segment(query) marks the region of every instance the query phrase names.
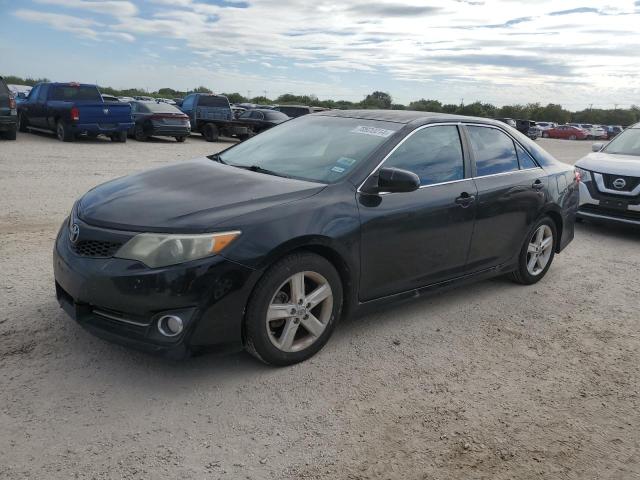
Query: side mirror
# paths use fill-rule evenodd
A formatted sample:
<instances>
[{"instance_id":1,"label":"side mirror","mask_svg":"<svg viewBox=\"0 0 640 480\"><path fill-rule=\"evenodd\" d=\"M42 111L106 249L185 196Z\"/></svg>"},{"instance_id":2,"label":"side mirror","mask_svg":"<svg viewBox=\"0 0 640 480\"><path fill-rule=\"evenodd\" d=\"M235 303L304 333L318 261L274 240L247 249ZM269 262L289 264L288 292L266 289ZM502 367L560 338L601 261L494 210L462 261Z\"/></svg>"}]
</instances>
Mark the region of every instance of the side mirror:
<instances>
[{"instance_id":1,"label":"side mirror","mask_svg":"<svg viewBox=\"0 0 640 480\"><path fill-rule=\"evenodd\" d=\"M414 173L406 170L390 167L380 169L378 173L378 177L377 192L389 192L394 193L409 192L417 190L420 186L420 178Z\"/></svg>"},{"instance_id":2,"label":"side mirror","mask_svg":"<svg viewBox=\"0 0 640 480\"><path fill-rule=\"evenodd\" d=\"M597 152L601 151L604 146L604 144L600 142L592 144L592 150L593 152Z\"/></svg>"}]
</instances>

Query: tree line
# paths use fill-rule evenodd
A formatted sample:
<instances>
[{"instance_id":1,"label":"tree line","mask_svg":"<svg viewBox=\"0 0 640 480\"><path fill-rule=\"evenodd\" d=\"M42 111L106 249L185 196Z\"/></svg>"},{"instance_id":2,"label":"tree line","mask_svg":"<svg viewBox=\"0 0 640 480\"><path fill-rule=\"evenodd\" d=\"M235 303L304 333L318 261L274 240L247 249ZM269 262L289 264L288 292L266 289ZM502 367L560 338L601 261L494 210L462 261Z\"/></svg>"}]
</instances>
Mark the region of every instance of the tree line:
<instances>
[{"instance_id":1,"label":"tree line","mask_svg":"<svg viewBox=\"0 0 640 480\"><path fill-rule=\"evenodd\" d=\"M539 103L507 105L500 107L479 101L467 104L444 104L438 100L424 99L413 101L406 105L395 103L388 92L375 91L358 102L343 100L320 100L314 95L302 95L284 94L273 99L262 96L249 98L236 92L224 93L231 103L283 104L295 104L316 106L334 109L403 109L493 118L508 118L555 122L561 124L568 122L627 126L640 121L640 107L635 105L625 109L587 109L579 111L569 111L558 104L550 103L545 106ZM181 98L190 93L214 93L203 85L188 91L181 91L170 88L162 88L154 92L148 92L140 88L116 89L109 87L100 87L101 92L117 96L149 96L159 98ZM9 75L4 78L7 84L34 85L49 79L23 78Z\"/></svg>"}]
</instances>

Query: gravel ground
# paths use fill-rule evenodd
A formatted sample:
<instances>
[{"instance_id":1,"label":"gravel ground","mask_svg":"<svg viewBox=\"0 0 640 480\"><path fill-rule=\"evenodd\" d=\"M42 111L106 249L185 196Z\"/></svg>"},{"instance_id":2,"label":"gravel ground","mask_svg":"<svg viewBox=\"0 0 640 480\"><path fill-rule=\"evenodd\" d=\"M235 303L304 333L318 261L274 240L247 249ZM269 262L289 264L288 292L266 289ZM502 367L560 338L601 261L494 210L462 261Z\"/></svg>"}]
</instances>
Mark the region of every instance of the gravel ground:
<instances>
[{"instance_id":1,"label":"gravel ground","mask_svg":"<svg viewBox=\"0 0 640 480\"><path fill-rule=\"evenodd\" d=\"M184 160L224 148L225 143L209 144L194 136L184 144L165 141L119 144L97 139L64 144L47 135L20 134L17 142L0 141L0 263L3 273L0 283L0 460L0 479L138 479L161 478L202 479L334 479L527 479L640 479L640 418L639 231L586 223L578 225L575 241L556 260L545 280L532 287L521 287L499 278L342 322L326 348L310 361L289 368L269 369L245 354L223 357L208 355L177 363L148 356L93 338L67 317L56 304L50 256L55 232L76 198L92 186L112 178L173 161ZM589 150L589 143L539 139L539 143L562 160L571 164Z\"/></svg>"}]
</instances>

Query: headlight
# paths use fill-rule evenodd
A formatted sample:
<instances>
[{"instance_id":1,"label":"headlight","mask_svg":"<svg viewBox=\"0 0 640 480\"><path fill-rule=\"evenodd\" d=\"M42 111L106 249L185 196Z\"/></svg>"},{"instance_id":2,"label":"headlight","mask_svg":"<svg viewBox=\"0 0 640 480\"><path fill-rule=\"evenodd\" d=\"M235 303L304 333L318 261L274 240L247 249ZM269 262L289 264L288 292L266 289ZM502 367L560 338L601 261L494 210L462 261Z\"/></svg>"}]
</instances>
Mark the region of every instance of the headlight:
<instances>
[{"instance_id":1,"label":"headlight","mask_svg":"<svg viewBox=\"0 0 640 480\"><path fill-rule=\"evenodd\" d=\"M191 235L142 233L135 236L121 247L114 256L118 258L137 260L152 268L160 267L177 264L218 254L240 235L241 231L233 231L229 232Z\"/></svg>"},{"instance_id":2,"label":"headlight","mask_svg":"<svg viewBox=\"0 0 640 480\"><path fill-rule=\"evenodd\" d=\"M590 171L583 169L579 167L575 167L575 169L579 176L580 181L582 182L586 182L591 181L591 175Z\"/></svg>"}]
</instances>

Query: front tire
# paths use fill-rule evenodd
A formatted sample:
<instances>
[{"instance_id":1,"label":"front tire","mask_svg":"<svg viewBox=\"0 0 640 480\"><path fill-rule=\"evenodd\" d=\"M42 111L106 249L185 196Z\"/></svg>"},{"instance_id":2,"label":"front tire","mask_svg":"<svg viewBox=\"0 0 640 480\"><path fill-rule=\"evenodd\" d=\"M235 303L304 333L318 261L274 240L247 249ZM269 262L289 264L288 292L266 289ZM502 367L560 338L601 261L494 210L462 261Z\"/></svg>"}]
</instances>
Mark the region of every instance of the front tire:
<instances>
[{"instance_id":1,"label":"front tire","mask_svg":"<svg viewBox=\"0 0 640 480\"><path fill-rule=\"evenodd\" d=\"M520 252L518 260L518 268L511 275L511 279L517 283L525 285L530 285L536 283L542 279L546 274L551 265L554 258L557 235L557 230L554 222L549 216L543 216L533 227L524 244Z\"/></svg>"},{"instance_id":2,"label":"front tire","mask_svg":"<svg viewBox=\"0 0 640 480\"><path fill-rule=\"evenodd\" d=\"M265 363L276 366L284 366L302 362L317 353L326 343L330 337L341 314L343 297L342 284L339 274L330 262L323 257L307 252L289 255L273 265L259 281L248 303L245 319L245 347L249 353Z\"/></svg>"}]
</instances>

